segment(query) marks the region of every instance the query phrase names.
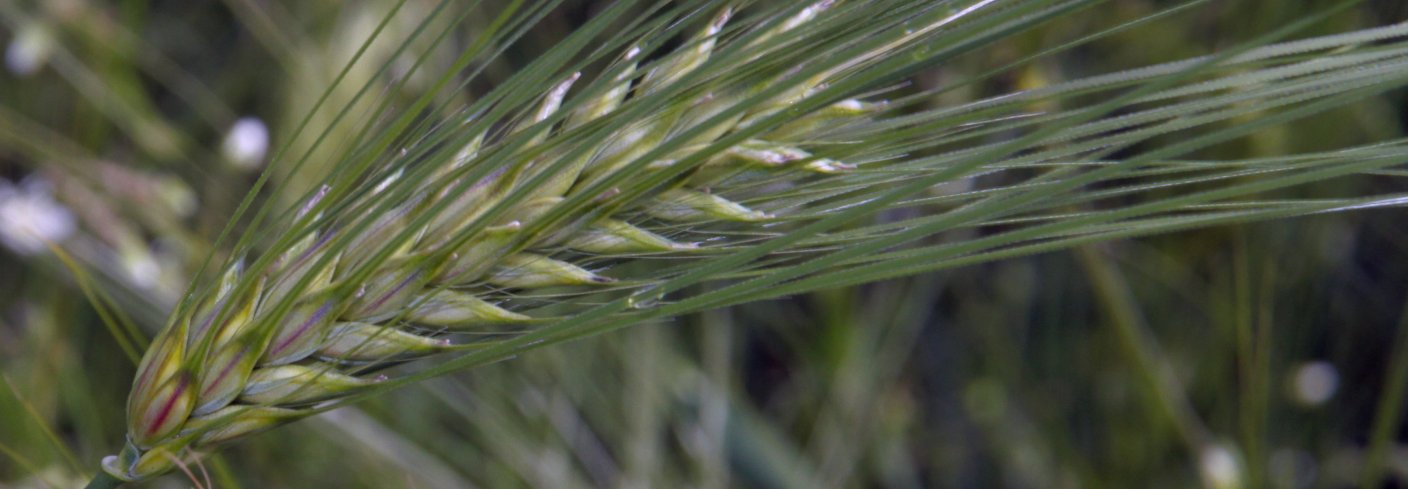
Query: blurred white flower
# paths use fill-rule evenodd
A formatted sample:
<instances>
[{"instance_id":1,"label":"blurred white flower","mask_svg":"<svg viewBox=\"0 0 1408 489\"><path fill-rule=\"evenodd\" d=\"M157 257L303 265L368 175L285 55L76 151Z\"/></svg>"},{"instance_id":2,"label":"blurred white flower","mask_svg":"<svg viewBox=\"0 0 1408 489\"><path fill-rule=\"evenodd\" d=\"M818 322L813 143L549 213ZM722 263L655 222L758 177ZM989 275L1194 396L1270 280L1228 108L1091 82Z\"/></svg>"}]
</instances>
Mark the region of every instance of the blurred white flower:
<instances>
[{"instance_id":1,"label":"blurred white flower","mask_svg":"<svg viewBox=\"0 0 1408 489\"><path fill-rule=\"evenodd\" d=\"M74 216L67 208L53 199L51 187L48 182L39 178L30 178L18 186L4 179L0 179L0 243L20 254L36 254L46 249L48 243L58 243L74 233L76 225Z\"/></svg>"},{"instance_id":2,"label":"blurred white flower","mask_svg":"<svg viewBox=\"0 0 1408 489\"><path fill-rule=\"evenodd\" d=\"M119 250L120 263L129 280L135 285L142 288L152 288L160 285L161 268L149 251L143 248L125 250Z\"/></svg>"},{"instance_id":3,"label":"blurred white flower","mask_svg":"<svg viewBox=\"0 0 1408 489\"><path fill-rule=\"evenodd\" d=\"M5 54L5 60L6 68L12 73L18 76L28 76L38 71L48 59L51 53L53 45L52 35L43 24L36 22L28 22L21 26L7 47Z\"/></svg>"},{"instance_id":4,"label":"blurred white flower","mask_svg":"<svg viewBox=\"0 0 1408 489\"><path fill-rule=\"evenodd\" d=\"M226 135L222 147L224 157L233 165L242 169L251 169L256 168L262 163L268 148L269 136L267 126L259 119L255 117L244 117L237 120Z\"/></svg>"},{"instance_id":5,"label":"blurred white flower","mask_svg":"<svg viewBox=\"0 0 1408 489\"><path fill-rule=\"evenodd\" d=\"M1214 443L1203 447L1200 451L1199 458L1199 471L1205 487L1212 489L1238 489L1244 487L1242 466L1239 455L1230 447L1221 443Z\"/></svg>"},{"instance_id":6,"label":"blurred white flower","mask_svg":"<svg viewBox=\"0 0 1408 489\"><path fill-rule=\"evenodd\" d=\"M1295 368L1290 379L1290 389L1292 398L1305 406L1316 406L1325 403L1334 395L1337 390L1339 380L1338 373L1333 364L1323 361L1311 361L1303 364Z\"/></svg>"}]
</instances>

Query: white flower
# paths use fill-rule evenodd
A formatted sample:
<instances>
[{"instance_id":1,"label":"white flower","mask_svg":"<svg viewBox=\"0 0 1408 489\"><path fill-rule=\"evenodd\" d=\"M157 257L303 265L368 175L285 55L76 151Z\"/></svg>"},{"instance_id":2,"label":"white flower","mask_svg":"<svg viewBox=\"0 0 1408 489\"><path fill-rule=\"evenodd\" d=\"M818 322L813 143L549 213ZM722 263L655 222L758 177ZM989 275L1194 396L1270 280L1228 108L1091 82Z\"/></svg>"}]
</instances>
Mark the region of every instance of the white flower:
<instances>
[{"instance_id":1,"label":"white flower","mask_svg":"<svg viewBox=\"0 0 1408 489\"><path fill-rule=\"evenodd\" d=\"M51 53L53 45L53 39L46 27L36 22L30 22L21 26L6 49L5 56L6 68L12 73L18 76L28 76L38 71L48 59Z\"/></svg>"},{"instance_id":2,"label":"white flower","mask_svg":"<svg viewBox=\"0 0 1408 489\"><path fill-rule=\"evenodd\" d=\"M1294 400L1305 406L1317 406L1325 403L1331 399L1337 390L1339 379L1338 373L1333 364L1323 361L1313 361L1296 366L1289 379L1291 395Z\"/></svg>"},{"instance_id":3,"label":"white flower","mask_svg":"<svg viewBox=\"0 0 1408 489\"><path fill-rule=\"evenodd\" d=\"M239 168L250 169L258 167L262 162L267 151L269 140L269 135L267 127L260 119L253 117L244 117L237 120L226 135L222 147L223 154L230 163Z\"/></svg>"},{"instance_id":4,"label":"white flower","mask_svg":"<svg viewBox=\"0 0 1408 489\"><path fill-rule=\"evenodd\" d=\"M31 255L45 250L48 244L62 241L74 233L76 226L74 217L68 209L54 200L48 182L38 178L30 178L18 186L0 178L0 243L20 254Z\"/></svg>"},{"instance_id":5,"label":"white flower","mask_svg":"<svg viewBox=\"0 0 1408 489\"><path fill-rule=\"evenodd\" d=\"M1215 489L1238 489L1244 487L1242 465L1239 455L1231 448L1225 444L1215 443L1201 448L1199 456L1199 469L1204 482L1204 487Z\"/></svg>"}]
</instances>

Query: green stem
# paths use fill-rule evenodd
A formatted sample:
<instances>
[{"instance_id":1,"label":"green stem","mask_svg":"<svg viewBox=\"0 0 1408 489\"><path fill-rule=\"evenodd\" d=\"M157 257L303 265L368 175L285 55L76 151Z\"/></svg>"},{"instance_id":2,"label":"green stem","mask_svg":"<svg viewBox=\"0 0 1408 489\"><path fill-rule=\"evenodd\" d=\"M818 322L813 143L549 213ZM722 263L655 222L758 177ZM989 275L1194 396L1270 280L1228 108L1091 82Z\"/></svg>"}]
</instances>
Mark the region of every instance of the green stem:
<instances>
[{"instance_id":1,"label":"green stem","mask_svg":"<svg viewBox=\"0 0 1408 489\"><path fill-rule=\"evenodd\" d=\"M1390 447L1393 441L1393 436L1401 426L1401 409L1408 394L1403 385L1408 379L1408 303L1405 303L1404 309L1400 316L1395 347L1390 353L1390 363L1387 369L1383 391L1378 403L1362 472L1363 476L1360 488L1371 488L1379 486L1383 477Z\"/></svg>"},{"instance_id":2,"label":"green stem","mask_svg":"<svg viewBox=\"0 0 1408 489\"><path fill-rule=\"evenodd\" d=\"M1149 400L1166 419L1188 448L1191 460L1198 461L1202 450L1213 443L1212 436L1191 405L1179 380L1151 332L1123 274L1110 263L1092 245L1076 248L1077 256L1090 279L1096 295L1106 310L1120 347L1129 358L1145 389Z\"/></svg>"},{"instance_id":3,"label":"green stem","mask_svg":"<svg viewBox=\"0 0 1408 489\"><path fill-rule=\"evenodd\" d=\"M84 487L87 489L116 489L123 485L125 482L113 476L105 471L100 470L96 476Z\"/></svg>"}]
</instances>

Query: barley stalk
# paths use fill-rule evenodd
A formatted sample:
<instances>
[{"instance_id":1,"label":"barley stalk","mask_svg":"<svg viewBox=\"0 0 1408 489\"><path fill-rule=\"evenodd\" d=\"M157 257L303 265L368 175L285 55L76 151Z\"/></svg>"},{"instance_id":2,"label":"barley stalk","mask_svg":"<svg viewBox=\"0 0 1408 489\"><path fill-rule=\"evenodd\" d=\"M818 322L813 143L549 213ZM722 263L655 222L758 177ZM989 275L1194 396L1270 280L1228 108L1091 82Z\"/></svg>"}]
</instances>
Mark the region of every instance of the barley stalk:
<instances>
[{"instance_id":1,"label":"barley stalk","mask_svg":"<svg viewBox=\"0 0 1408 489\"><path fill-rule=\"evenodd\" d=\"M667 90L689 77L709 79L696 71L710 58L733 12L726 10L716 15L678 50L639 70L641 49L631 48L618 59L609 86L563 115L561 105L580 75L572 74L543 96L536 109L499 136L478 135L418 185L397 171L338 209L326 201L330 186L312 195L296 217L296 239L264 267L248 268L241 261L230 265L194 308L176 316L142 359L128 400L128 441L122 452L103 461L107 474L123 481L139 481L170 471L187 450L200 450L304 417L314 406L356 394L386 378L377 372L399 362L478 347L484 342L465 339L464 333L509 332L549 320L511 298L561 288L636 288L587 263L626 267L633 257L706 253L714 245L680 241L646 228L648 223L667 231L674 222L698 228L728 223L760 229L776 217L725 198L740 172L781 173L787 179L821 178L855 168L786 143L871 114L876 105L848 99L816 112L794 116L790 123L729 146L687 169L675 167L729 133L773 116L822 86L830 73L814 76L790 90L710 126L702 125L766 86L709 85L659 114L629 124L594 148L546 145L546 152L504 148L512 136L524 136L528 146L543 145L550 136L614 117L625 100ZM659 174L674 169L682 175L641 195L620 196L616 186L589 196L599 206L593 211L562 211L563 203L614 177ZM832 5L825 1L793 11L736 49L757 48L769 39L805 25ZM692 130L700 131L677 152L644 165L630 165L667 139ZM490 158L504 158L497 170L476 176ZM392 191L413 187L414 195L404 196ZM488 216L498 206L501 216Z\"/></svg>"}]
</instances>

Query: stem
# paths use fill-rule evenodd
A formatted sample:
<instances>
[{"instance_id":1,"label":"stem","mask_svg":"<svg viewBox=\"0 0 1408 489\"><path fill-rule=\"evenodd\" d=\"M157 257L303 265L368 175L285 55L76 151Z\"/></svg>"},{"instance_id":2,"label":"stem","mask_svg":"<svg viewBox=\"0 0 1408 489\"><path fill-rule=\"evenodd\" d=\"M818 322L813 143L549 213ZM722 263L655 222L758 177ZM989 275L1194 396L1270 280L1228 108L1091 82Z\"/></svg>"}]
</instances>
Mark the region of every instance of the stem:
<instances>
[{"instance_id":1,"label":"stem","mask_svg":"<svg viewBox=\"0 0 1408 489\"><path fill-rule=\"evenodd\" d=\"M1407 393L1402 385L1408 378L1408 340L1408 303L1406 303L1399 319L1396 344L1390 352L1390 363L1387 369L1383 391L1376 410L1363 470L1362 488L1370 488L1378 486L1383 477L1389 449L1393 441L1393 436L1401 426L1400 414Z\"/></svg>"},{"instance_id":2,"label":"stem","mask_svg":"<svg viewBox=\"0 0 1408 489\"><path fill-rule=\"evenodd\" d=\"M1188 447L1190 459L1197 463L1202 449L1210 445L1212 437L1188 400L1175 372L1162 352L1156 339L1148 329L1147 323L1122 274L1092 246L1076 247L1077 257L1088 275L1097 297L1107 314L1120 348L1128 358L1144 387L1150 403L1169 423L1174 431Z\"/></svg>"},{"instance_id":3,"label":"stem","mask_svg":"<svg viewBox=\"0 0 1408 489\"><path fill-rule=\"evenodd\" d=\"M85 487L85 489L116 489L123 485L125 482L113 476L105 471L101 470L97 474Z\"/></svg>"}]
</instances>

